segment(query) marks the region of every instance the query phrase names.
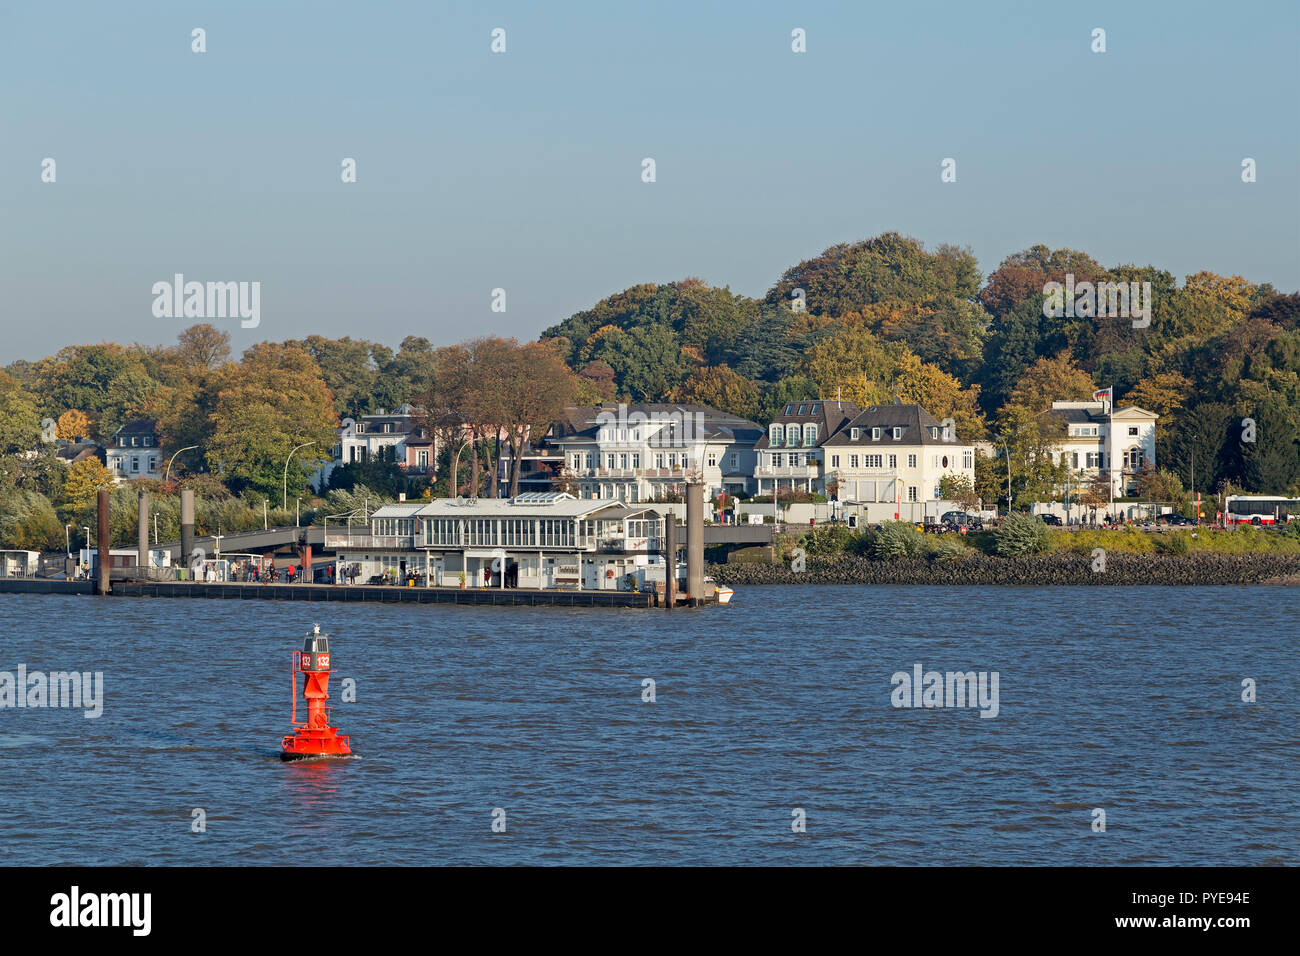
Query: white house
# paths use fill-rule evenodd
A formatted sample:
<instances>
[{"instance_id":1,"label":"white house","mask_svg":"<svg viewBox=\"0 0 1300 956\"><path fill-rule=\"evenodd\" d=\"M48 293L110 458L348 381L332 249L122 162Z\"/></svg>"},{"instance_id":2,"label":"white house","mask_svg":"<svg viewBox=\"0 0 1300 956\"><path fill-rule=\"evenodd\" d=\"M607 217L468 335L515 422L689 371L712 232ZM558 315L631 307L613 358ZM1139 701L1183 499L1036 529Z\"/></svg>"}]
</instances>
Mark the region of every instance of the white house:
<instances>
[{"instance_id":1,"label":"white house","mask_svg":"<svg viewBox=\"0 0 1300 956\"><path fill-rule=\"evenodd\" d=\"M429 473L435 468L438 451L436 439L428 432L419 408L404 403L391 413L381 409L378 413L344 419L336 434L336 443L332 450L332 460L319 468L310 481L319 489L323 488L334 468L346 464L377 460L392 461L412 473Z\"/></svg>"},{"instance_id":2,"label":"white house","mask_svg":"<svg viewBox=\"0 0 1300 956\"><path fill-rule=\"evenodd\" d=\"M974 483L974 444L960 440L951 426L946 427L919 405L898 404L867 407L822 444L829 478L836 478L837 496L848 512L856 512L872 522L897 518L919 522L936 517L955 506L941 498L940 483L947 476L964 476Z\"/></svg>"},{"instance_id":3,"label":"white house","mask_svg":"<svg viewBox=\"0 0 1300 956\"><path fill-rule=\"evenodd\" d=\"M159 441L154 420L141 419L129 422L120 427L106 449L106 467L117 482L138 478L161 478L161 470Z\"/></svg>"},{"instance_id":4,"label":"white house","mask_svg":"<svg viewBox=\"0 0 1300 956\"><path fill-rule=\"evenodd\" d=\"M1108 393L1099 401L1054 401L1049 414L1058 419L1066 435L1052 444L1053 461L1058 464L1064 462L1081 482L1107 473L1115 498L1136 491L1137 478L1144 466L1155 467L1155 426L1158 416L1150 411L1134 406L1114 410Z\"/></svg>"},{"instance_id":5,"label":"white house","mask_svg":"<svg viewBox=\"0 0 1300 956\"><path fill-rule=\"evenodd\" d=\"M553 425L544 442L564 455L563 479L578 490L581 498L633 502L658 500L684 492L685 483L693 478L704 482L708 495L744 493L750 488L755 464L755 444L763 435L763 429L754 422L704 406L667 404L604 405L592 407L570 407L561 421Z\"/></svg>"},{"instance_id":6,"label":"white house","mask_svg":"<svg viewBox=\"0 0 1300 956\"><path fill-rule=\"evenodd\" d=\"M777 489L786 488L813 493L824 493L827 473L824 445L840 428L861 412L858 406L852 402L826 401L820 399L788 403L773 420L764 435L755 445L756 461L754 473L757 495L773 494Z\"/></svg>"}]
</instances>

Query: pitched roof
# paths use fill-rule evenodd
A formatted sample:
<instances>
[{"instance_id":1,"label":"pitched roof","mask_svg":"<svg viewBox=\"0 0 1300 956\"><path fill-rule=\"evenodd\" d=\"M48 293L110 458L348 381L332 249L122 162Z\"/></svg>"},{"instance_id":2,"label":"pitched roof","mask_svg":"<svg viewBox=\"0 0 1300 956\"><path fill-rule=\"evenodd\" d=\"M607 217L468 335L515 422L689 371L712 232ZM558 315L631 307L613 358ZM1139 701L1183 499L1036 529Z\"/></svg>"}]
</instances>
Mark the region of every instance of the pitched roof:
<instances>
[{"instance_id":1,"label":"pitched roof","mask_svg":"<svg viewBox=\"0 0 1300 956\"><path fill-rule=\"evenodd\" d=\"M822 444L829 446L936 445L963 444L954 433L951 441L944 441L942 424L921 406L913 404L871 405L844 425ZM894 428L903 428L900 439L893 438ZM873 439L873 428L881 430L879 439ZM852 439L852 429L858 429L858 439Z\"/></svg>"},{"instance_id":2,"label":"pitched roof","mask_svg":"<svg viewBox=\"0 0 1300 956\"><path fill-rule=\"evenodd\" d=\"M550 437L552 441L563 439L595 440L600 426L609 420L626 421L635 416L649 423L668 421L682 422L686 429L688 439L755 441L765 432L760 425L747 419L703 405L664 403L638 403L621 406L616 403L605 403L598 406L571 406L566 408L562 417L554 423ZM648 439L650 446L680 447L681 439L675 439L673 444L667 444L668 435L657 432Z\"/></svg>"},{"instance_id":3,"label":"pitched roof","mask_svg":"<svg viewBox=\"0 0 1300 956\"><path fill-rule=\"evenodd\" d=\"M831 400L813 399L789 403L785 405L769 424L769 429L754 447L760 449L769 448L770 424L814 424L818 426L818 445L822 444L842 426L860 413L859 407L853 402Z\"/></svg>"}]
</instances>

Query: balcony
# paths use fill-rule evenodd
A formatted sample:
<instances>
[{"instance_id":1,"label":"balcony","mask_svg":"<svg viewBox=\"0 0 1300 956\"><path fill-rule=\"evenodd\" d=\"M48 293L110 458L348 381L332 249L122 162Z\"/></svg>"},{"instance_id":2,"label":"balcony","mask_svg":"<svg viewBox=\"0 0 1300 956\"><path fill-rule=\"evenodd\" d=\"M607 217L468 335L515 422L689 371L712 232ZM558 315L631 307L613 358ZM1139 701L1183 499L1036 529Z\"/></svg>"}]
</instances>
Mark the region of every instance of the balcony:
<instances>
[{"instance_id":1,"label":"balcony","mask_svg":"<svg viewBox=\"0 0 1300 956\"><path fill-rule=\"evenodd\" d=\"M805 465L793 466L789 465L777 466L757 466L753 473L755 477L764 478L814 478L819 477L821 472L820 463L810 463Z\"/></svg>"}]
</instances>

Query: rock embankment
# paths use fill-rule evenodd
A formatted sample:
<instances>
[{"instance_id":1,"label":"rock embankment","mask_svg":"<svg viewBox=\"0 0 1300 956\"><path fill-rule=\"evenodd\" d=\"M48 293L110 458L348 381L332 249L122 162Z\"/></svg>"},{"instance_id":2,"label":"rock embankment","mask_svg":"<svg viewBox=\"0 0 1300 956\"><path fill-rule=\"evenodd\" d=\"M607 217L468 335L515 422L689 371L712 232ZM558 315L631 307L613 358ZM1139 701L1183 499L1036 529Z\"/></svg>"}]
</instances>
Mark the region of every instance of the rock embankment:
<instances>
[{"instance_id":1,"label":"rock embankment","mask_svg":"<svg viewBox=\"0 0 1300 956\"><path fill-rule=\"evenodd\" d=\"M1300 555L1191 553L1179 556L1108 553L1103 570L1094 570L1094 559L1084 554L1059 554L1006 558L976 554L952 560L911 559L880 561L858 556L808 557L806 571L796 573L783 564L743 564L709 565L709 573L717 582L736 587L751 585L845 584L1058 585L1202 585L1288 584L1300 582Z\"/></svg>"}]
</instances>

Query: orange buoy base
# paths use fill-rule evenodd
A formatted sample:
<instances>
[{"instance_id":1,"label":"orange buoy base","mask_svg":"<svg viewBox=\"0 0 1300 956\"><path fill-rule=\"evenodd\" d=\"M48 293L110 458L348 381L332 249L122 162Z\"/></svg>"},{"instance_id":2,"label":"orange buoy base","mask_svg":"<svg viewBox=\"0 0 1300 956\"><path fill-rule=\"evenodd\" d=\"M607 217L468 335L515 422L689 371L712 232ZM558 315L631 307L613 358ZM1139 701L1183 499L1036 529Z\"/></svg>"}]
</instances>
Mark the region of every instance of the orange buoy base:
<instances>
[{"instance_id":1,"label":"orange buoy base","mask_svg":"<svg viewBox=\"0 0 1300 956\"><path fill-rule=\"evenodd\" d=\"M349 737L338 733L336 728L327 727L322 730L310 730L302 727L294 734L282 738L280 756L283 761L327 757L346 757L352 754Z\"/></svg>"}]
</instances>

